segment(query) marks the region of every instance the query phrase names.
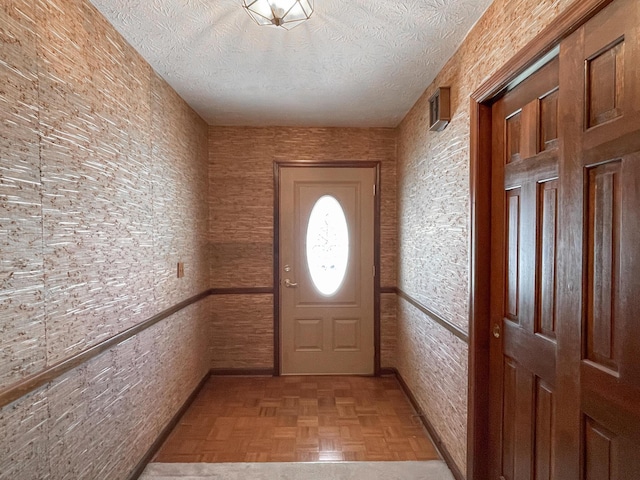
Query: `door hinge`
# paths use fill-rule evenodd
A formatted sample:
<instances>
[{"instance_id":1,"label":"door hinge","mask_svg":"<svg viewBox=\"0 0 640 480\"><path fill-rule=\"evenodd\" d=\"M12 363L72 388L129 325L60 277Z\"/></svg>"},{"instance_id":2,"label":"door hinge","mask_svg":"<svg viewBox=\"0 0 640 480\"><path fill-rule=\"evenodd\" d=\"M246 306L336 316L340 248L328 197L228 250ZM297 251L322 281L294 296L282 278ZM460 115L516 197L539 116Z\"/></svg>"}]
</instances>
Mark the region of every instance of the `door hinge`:
<instances>
[{"instance_id":1,"label":"door hinge","mask_svg":"<svg viewBox=\"0 0 640 480\"><path fill-rule=\"evenodd\" d=\"M372 268L373 275L374 279L376 275L376 267L374 264Z\"/></svg>"},{"instance_id":2,"label":"door hinge","mask_svg":"<svg viewBox=\"0 0 640 480\"><path fill-rule=\"evenodd\" d=\"M376 196L376 192L377 188L376 189L376 184L374 184L373 187L373 194L374 198Z\"/></svg>"}]
</instances>

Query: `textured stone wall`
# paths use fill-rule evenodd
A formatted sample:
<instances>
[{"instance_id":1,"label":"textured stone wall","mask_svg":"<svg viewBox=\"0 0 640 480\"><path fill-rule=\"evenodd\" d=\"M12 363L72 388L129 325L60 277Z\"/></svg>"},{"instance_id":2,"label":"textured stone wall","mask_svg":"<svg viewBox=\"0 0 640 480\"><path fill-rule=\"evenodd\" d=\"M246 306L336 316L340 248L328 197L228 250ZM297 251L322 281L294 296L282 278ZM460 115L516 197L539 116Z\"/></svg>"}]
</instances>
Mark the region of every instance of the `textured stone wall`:
<instances>
[{"instance_id":1,"label":"textured stone wall","mask_svg":"<svg viewBox=\"0 0 640 480\"><path fill-rule=\"evenodd\" d=\"M0 5L0 267L0 390L90 347L195 294L208 289L207 238L207 127L86 0L7 0ZM192 306L0 410L0 479L125 478L209 368L207 301ZM186 277L176 279L177 261L185 262Z\"/></svg>"},{"instance_id":2,"label":"textured stone wall","mask_svg":"<svg viewBox=\"0 0 640 480\"><path fill-rule=\"evenodd\" d=\"M210 127L209 132L209 219L209 241L211 282L214 288L271 287L273 282L273 212L274 198L273 181L274 161L312 160L329 162L340 160L381 162L381 282L382 286L396 286L396 174L395 167L396 145L396 131L389 129ZM214 358L213 363L216 368L271 368L273 364L273 327L272 296L254 295L236 299L218 299L213 314L213 330ZM395 312L387 307L383 313L383 359L391 361L396 329L388 327L395 324ZM252 326L247 336L247 325Z\"/></svg>"},{"instance_id":3,"label":"textured stone wall","mask_svg":"<svg viewBox=\"0 0 640 480\"><path fill-rule=\"evenodd\" d=\"M571 4L573 0L495 0L436 78L398 127L398 287L440 316L464 330L468 330L469 263L469 180L470 96L485 80L547 25L559 13ZM397 361L400 372L414 392L460 469L464 472L466 460L466 367L467 347L408 304L399 299ZM428 100L438 86L451 86L453 119L444 132L428 132L429 113Z\"/></svg>"}]
</instances>

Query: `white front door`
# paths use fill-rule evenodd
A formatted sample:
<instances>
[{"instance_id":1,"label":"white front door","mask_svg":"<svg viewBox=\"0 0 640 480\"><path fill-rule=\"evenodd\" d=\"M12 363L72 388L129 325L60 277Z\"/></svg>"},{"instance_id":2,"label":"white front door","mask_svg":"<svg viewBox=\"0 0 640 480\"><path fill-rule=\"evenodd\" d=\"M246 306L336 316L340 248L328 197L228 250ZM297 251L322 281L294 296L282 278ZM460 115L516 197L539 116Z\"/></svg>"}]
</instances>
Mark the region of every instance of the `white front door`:
<instances>
[{"instance_id":1,"label":"white front door","mask_svg":"<svg viewBox=\"0 0 640 480\"><path fill-rule=\"evenodd\" d=\"M280 174L280 234L279 257L280 278L281 374L374 374L374 190L376 174L375 168L307 167L282 167Z\"/></svg>"}]
</instances>

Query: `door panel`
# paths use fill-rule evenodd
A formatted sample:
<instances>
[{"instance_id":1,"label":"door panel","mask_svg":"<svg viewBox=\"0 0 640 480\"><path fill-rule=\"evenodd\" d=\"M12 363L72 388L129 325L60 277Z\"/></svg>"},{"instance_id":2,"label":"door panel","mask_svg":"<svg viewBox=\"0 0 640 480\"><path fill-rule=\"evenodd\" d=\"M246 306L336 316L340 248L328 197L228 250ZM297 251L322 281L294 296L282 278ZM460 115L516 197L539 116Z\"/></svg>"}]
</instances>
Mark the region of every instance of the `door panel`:
<instances>
[{"instance_id":1,"label":"door panel","mask_svg":"<svg viewBox=\"0 0 640 480\"><path fill-rule=\"evenodd\" d=\"M291 273L295 273L298 287L289 291L295 296L295 305L308 307L333 305L358 307L361 302L359 286L361 272L358 267L360 263L358 258L361 239L358 226L361 221L360 203L362 186L356 181L331 184L313 180L313 173L299 169L283 169L282 175L283 187L282 196L285 200L287 183L292 175L299 175L292 182L293 219L282 218L283 222L293 220L292 231L288 226L285 231L291 231L291 236L283 238L293 242L281 251L286 264L297 267ZM349 232L348 239L349 246L346 271L341 284L336 293L328 296L320 294L313 281L307 259L306 236L312 211L317 201L325 195L330 195L337 200L344 212ZM296 255L290 259L290 253Z\"/></svg>"},{"instance_id":2,"label":"door panel","mask_svg":"<svg viewBox=\"0 0 640 480\"><path fill-rule=\"evenodd\" d=\"M516 413L517 391L517 380L518 366L516 362L506 356L504 361L503 386L504 384L502 401L503 405L502 428L502 476L507 480L515 479L516 433L516 429L517 417Z\"/></svg>"},{"instance_id":3,"label":"door panel","mask_svg":"<svg viewBox=\"0 0 640 480\"><path fill-rule=\"evenodd\" d=\"M621 74L624 70L624 51L625 43L623 38L617 38L612 45L605 47L604 51L598 52L591 58L587 60L587 116L587 128L598 126L623 115L622 107L624 102L624 78Z\"/></svg>"},{"instance_id":4,"label":"door panel","mask_svg":"<svg viewBox=\"0 0 640 480\"><path fill-rule=\"evenodd\" d=\"M505 317L518 324L519 300L519 282L520 248L520 188L515 188L507 191L506 196L507 221L506 236L506 279L505 283L506 289Z\"/></svg>"},{"instance_id":5,"label":"door panel","mask_svg":"<svg viewBox=\"0 0 640 480\"><path fill-rule=\"evenodd\" d=\"M614 338L613 333L615 329L618 294L616 286L619 279L619 262L620 194L620 172L621 162L617 160L587 169L587 229L586 234L587 240L588 264L586 301L587 313L585 334L586 346L586 358L591 361L615 372L618 368L616 356L616 345L620 339Z\"/></svg>"},{"instance_id":6,"label":"door panel","mask_svg":"<svg viewBox=\"0 0 640 480\"><path fill-rule=\"evenodd\" d=\"M630 480L640 478L640 296L640 103L640 36L640 3L634 0L616 0L563 42L561 53L560 133L565 145L565 160L560 171L560 225L559 257L563 259L558 282L566 287L558 291L558 322L559 363L563 368L558 392L559 412L558 433L563 439L562 454L558 455L557 469L567 472L567 478Z\"/></svg>"},{"instance_id":7,"label":"door panel","mask_svg":"<svg viewBox=\"0 0 640 480\"><path fill-rule=\"evenodd\" d=\"M558 183L556 179L538 183L538 230L537 263L536 267L537 279L536 291L539 292L535 313L535 332L551 339L556 339L556 267L557 229Z\"/></svg>"},{"instance_id":8,"label":"door panel","mask_svg":"<svg viewBox=\"0 0 640 480\"><path fill-rule=\"evenodd\" d=\"M555 478L553 470L553 461L555 453L554 402L554 397L553 388L537 377L536 386L536 397L535 417L536 421L535 430L536 434L535 441L534 464L534 480L550 480Z\"/></svg>"},{"instance_id":9,"label":"door panel","mask_svg":"<svg viewBox=\"0 0 640 480\"><path fill-rule=\"evenodd\" d=\"M558 138L558 104L559 92L556 88L540 99L540 141L539 152L550 150L557 148Z\"/></svg>"},{"instance_id":10,"label":"door panel","mask_svg":"<svg viewBox=\"0 0 640 480\"><path fill-rule=\"evenodd\" d=\"M281 362L283 374L372 374L374 369L374 188L376 173L374 168L308 167L283 167L280 172L280 278ZM317 244L307 238L312 213L319 200L327 196L336 200L343 212L348 233L348 254L344 276L336 291L314 282L321 281L323 272L340 280L340 276L333 275L340 267L336 262L340 256L331 247L340 237L332 229L332 220L323 213L313 214L320 220ZM312 276L311 264L315 264L319 272Z\"/></svg>"},{"instance_id":11,"label":"door panel","mask_svg":"<svg viewBox=\"0 0 640 480\"><path fill-rule=\"evenodd\" d=\"M493 462L492 477L513 480L550 478L553 472L556 365L555 318L556 284L557 191L558 162L557 118L559 62L556 58L531 77L497 101L492 107L493 129L493 183L495 187L492 196L492 291L491 312L494 338L491 346L492 440L500 449L499 462Z\"/></svg>"}]
</instances>

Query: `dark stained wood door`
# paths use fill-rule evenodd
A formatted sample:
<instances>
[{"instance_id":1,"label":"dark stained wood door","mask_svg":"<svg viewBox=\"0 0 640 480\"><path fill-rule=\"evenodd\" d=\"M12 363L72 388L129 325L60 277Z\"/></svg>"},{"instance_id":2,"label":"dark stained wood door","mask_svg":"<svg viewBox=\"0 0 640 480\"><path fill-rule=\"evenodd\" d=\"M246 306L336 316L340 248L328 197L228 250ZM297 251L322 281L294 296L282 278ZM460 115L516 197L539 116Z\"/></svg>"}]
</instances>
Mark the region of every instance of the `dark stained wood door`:
<instances>
[{"instance_id":1,"label":"dark stained wood door","mask_svg":"<svg viewBox=\"0 0 640 480\"><path fill-rule=\"evenodd\" d=\"M495 452L492 458L492 478L510 480L553 479L554 433L554 398L556 387L556 269L559 147L558 134L559 61L557 57L539 71L505 95L493 105L492 228L492 283L491 304L492 338L491 353L491 442Z\"/></svg>"},{"instance_id":2,"label":"dark stained wood door","mask_svg":"<svg viewBox=\"0 0 640 480\"><path fill-rule=\"evenodd\" d=\"M559 56L492 104L491 294L490 401L490 479L500 480L640 480L640 1L616 0L561 42Z\"/></svg>"},{"instance_id":3,"label":"dark stained wood door","mask_svg":"<svg viewBox=\"0 0 640 480\"><path fill-rule=\"evenodd\" d=\"M560 77L561 89L559 132L564 142L564 160L560 168L560 220L558 296L558 439L557 478L596 480L640 480L640 16L640 2L636 0L616 0L562 43Z\"/></svg>"}]
</instances>

